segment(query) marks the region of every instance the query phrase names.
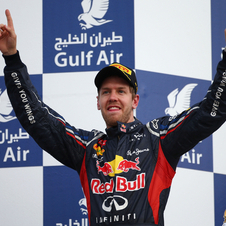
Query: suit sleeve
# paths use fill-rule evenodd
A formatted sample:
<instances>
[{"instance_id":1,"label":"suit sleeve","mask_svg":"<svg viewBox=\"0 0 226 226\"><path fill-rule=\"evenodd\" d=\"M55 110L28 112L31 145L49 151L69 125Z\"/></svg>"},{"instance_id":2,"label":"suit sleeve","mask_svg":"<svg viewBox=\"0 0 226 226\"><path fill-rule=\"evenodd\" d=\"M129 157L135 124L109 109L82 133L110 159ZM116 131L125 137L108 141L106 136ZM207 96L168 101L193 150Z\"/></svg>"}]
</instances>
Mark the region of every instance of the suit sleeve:
<instances>
[{"instance_id":1,"label":"suit sleeve","mask_svg":"<svg viewBox=\"0 0 226 226\"><path fill-rule=\"evenodd\" d=\"M63 164L80 172L82 162L86 149L86 145L88 138L91 134L90 132L74 128L64 120L65 119L52 109L42 102L35 88L32 84L26 67L22 62L19 56L19 53L12 56L4 56L6 64L4 70L6 87L12 105L17 117L24 129L30 134L40 147L46 151Z\"/></svg>"},{"instance_id":2,"label":"suit sleeve","mask_svg":"<svg viewBox=\"0 0 226 226\"><path fill-rule=\"evenodd\" d=\"M223 59L219 63L217 67L217 71L213 82L209 88L207 93L205 97L201 102L196 104L176 117L164 117L159 120L160 134L160 138L162 147L165 155L167 159L171 164L174 168L178 162L181 155L193 148L198 142L208 137L215 131L225 122L226 118L226 52L223 50Z\"/></svg>"}]
</instances>

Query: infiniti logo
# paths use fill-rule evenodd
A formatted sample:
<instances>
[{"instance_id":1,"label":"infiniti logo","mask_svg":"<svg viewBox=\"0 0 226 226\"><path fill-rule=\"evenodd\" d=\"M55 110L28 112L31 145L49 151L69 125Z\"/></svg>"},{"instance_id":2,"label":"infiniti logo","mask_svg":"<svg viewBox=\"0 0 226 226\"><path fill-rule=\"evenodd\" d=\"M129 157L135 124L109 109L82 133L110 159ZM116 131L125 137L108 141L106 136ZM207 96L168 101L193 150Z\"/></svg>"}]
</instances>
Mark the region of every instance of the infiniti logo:
<instances>
[{"instance_id":1,"label":"infiniti logo","mask_svg":"<svg viewBox=\"0 0 226 226\"><path fill-rule=\"evenodd\" d=\"M128 200L126 198L116 195L112 196L110 196L106 199L104 201L102 205L103 210L105 210L107 212L111 212L112 210L113 204L115 207L116 211L119 211L125 209L128 205Z\"/></svg>"}]
</instances>

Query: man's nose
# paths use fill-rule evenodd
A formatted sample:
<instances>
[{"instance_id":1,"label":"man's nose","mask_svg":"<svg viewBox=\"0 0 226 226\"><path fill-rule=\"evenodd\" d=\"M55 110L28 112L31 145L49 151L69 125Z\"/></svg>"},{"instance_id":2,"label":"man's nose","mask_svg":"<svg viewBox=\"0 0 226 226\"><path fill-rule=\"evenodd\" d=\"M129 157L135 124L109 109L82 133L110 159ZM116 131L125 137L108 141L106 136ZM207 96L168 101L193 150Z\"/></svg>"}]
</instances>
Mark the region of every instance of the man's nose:
<instances>
[{"instance_id":1,"label":"man's nose","mask_svg":"<svg viewBox=\"0 0 226 226\"><path fill-rule=\"evenodd\" d=\"M112 91L110 94L109 99L109 101L116 101L118 99L116 91Z\"/></svg>"}]
</instances>

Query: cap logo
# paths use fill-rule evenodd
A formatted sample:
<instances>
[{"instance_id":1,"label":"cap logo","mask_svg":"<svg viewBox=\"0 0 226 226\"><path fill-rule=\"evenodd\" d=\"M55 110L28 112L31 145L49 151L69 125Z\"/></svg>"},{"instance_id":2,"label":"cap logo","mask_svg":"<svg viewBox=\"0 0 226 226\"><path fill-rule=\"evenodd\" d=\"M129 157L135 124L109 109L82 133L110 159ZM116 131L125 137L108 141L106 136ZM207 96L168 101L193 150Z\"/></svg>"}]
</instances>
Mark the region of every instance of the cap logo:
<instances>
[{"instance_id":1,"label":"cap logo","mask_svg":"<svg viewBox=\"0 0 226 226\"><path fill-rule=\"evenodd\" d=\"M109 66L113 66L117 68L123 72L125 72L130 75L132 74L132 71L124 66L123 66L120 64L112 64Z\"/></svg>"}]
</instances>

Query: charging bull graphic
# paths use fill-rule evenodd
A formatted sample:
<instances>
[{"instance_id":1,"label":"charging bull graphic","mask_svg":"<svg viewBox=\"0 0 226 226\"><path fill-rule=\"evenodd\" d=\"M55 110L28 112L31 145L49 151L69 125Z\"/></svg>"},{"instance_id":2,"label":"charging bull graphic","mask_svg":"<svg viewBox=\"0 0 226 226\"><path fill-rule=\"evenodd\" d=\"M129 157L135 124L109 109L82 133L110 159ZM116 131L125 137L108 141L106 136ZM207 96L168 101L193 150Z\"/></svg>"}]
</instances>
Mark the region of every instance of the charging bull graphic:
<instances>
[{"instance_id":1,"label":"charging bull graphic","mask_svg":"<svg viewBox=\"0 0 226 226\"><path fill-rule=\"evenodd\" d=\"M97 165L98 173L101 172L106 176L110 173L113 173L113 170L111 165L107 162L105 162L103 167L102 168L99 164L99 162L97 159L96 167Z\"/></svg>"},{"instance_id":2,"label":"charging bull graphic","mask_svg":"<svg viewBox=\"0 0 226 226\"><path fill-rule=\"evenodd\" d=\"M120 162L118 166L117 170L122 170L123 172L127 172L131 169L139 171L142 170L137 166L139 163L139 158L138 156L135 160L135 162L131 161L125 159Z\"/></svg>"},{"instance_id":3,"label":"charging bull graphic","mask_svg":"<svg viewBox=\"0 0 226 226\"><path fill-rule=\"evenodd\" d=\"M104 176L110 175L108 176L115 176L115 174L119 174L123 172L127 172L126 173L130 170L135 170L139 171L141 170L139 166L138 168L139 161L139 157L136 158L135 161L136 162L124 159L120 156L116 156L115 160L114 160L110 162L105 162L103 166L100 166L100 164L98 160L96 162L96 166L99 174L100 171L101 172L105 175ZM119 160L120 158L120 162Z\"/></svg>"}]
</instances>

